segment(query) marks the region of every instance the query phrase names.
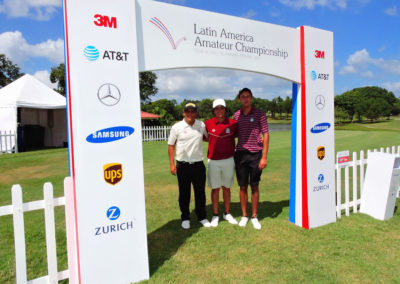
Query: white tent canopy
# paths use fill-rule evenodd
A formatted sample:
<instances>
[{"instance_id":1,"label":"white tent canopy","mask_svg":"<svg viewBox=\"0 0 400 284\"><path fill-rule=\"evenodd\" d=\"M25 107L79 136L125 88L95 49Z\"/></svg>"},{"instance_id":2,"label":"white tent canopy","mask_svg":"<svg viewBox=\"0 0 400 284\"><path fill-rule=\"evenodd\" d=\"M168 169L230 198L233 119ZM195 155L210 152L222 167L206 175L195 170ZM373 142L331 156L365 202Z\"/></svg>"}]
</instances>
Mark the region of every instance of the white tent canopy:
<instances>
[{"instance_id":1,"label":"white tent canopy","mask_svg":"<svg viewBox=\"0 0 400 284\"><path fill-rule=\"evenodd\" d=\"M39 125L45 128L45 146L62 146L66 139L66 98L53 90L29 74L26 74L8 85L0 89L0 131L17 131L17 118L18 108L21 108L21 114L20 121L21 125L29 125L27 124ZM55 110L49 112L48 110Z\"/></svg>"}]
</instances>

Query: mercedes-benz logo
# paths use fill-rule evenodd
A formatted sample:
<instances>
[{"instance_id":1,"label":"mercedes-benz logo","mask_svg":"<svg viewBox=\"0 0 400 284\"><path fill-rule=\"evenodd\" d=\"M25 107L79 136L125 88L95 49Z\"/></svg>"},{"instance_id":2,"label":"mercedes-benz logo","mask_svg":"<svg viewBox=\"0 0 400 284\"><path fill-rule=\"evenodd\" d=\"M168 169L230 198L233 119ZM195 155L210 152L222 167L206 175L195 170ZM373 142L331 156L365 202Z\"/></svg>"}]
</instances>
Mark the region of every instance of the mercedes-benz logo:
<instances>
[{"instance_id":1,"label":"mercedes-benz logo","mask_svg":"<svg viewBox=\"0 0 400 284\"><path fill-rule=\"evenodd\" d=\"M97 95L100 102L107 106L111 106L115 105L120 101L121 95L119 90L116 85L109 83L105 83L107 84L104 84L99 87Z\"/></svg>"},{"instance_id":2,"label":"mercedes-benz logo","mask_svg":"<svg viewBox=\"0 0 400 284\"><path fill-rule=\"evenodd\" d=\"M325 98L321 95L317 95L315 99L315 105L318 110L322 110L325 106Z\"/></svg>"}]
</instances>

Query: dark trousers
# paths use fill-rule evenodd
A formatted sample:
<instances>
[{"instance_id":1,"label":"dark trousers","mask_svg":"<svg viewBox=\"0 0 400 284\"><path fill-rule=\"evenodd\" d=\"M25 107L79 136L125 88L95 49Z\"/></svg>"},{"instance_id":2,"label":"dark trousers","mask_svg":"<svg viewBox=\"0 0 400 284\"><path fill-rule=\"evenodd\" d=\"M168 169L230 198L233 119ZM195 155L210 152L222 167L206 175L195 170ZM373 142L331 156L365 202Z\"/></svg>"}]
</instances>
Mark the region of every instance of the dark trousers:
<instances>
[{"instance_id":1,"label":"dark trousers","mask_svg":"<svg viewBox=\"0 0 400 284\"><path fill-rule=\"evenodd\" d=\"M191 164L177 161L177 174L179 189L179 204L181 212L181 220L190 220L190 216L189 207L191 196L191 184L193 184L194 191L195 197L195 212L199 221L206 218L205 203L206 205L205 186L206 176L206 172L204 164L202 161Z\"/></svg>"}]
</instances>

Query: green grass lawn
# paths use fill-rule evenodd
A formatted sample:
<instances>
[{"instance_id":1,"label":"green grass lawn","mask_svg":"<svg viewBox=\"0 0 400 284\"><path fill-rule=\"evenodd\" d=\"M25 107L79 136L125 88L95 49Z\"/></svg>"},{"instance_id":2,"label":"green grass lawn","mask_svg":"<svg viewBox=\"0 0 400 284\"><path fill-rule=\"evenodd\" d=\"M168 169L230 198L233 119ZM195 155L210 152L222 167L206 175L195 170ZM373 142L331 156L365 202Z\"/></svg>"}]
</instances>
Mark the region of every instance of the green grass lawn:
<instances>
[{"instance_id":1,"label":"green grass lawn","mask_svg":"<svg viewBox=\"0 0 400 284\"><path fill-rule=\"evenodd\" d=\"M217 228L201 228L192 212L192 229L181 230L179 215L177 181L169 172L166 142L143 143L146 199L146 209L151 283L230 283L293 282L356 283L400 282L400 211L396 210L394 218L383 222L362 214L354 214L349 217L343 217L335 223L307 231L288 222L290 159L290 132L271 132L270 152L267 169L263 174L260 186L260 201L259 218L263 227L261 231L254 230L250 224L245 228L231 225L223 220ZM55 188L55 196L63 196L62 182L68 171L66 149L59 149L0 156L0 206L11 204L10 189L12 184L19 183L23 189L25 202L42 199L42 184L50 180ZM26 213L25 224L27 243L27 254L28 280L47 274L44 235L43 215L41 211ZM336 131L336 151L346 150L355 151L391 146L400 144L400 131L376 131ZM12 217L0 217L0 283L15 283ZM58 256L59 270L67 269L64 214L62 207L56 210ZM239 219L240 211L238 188L236 182L232 188L232 214ZM207 187L207 212L211 218L210 191Z\"/></svg>"},{"instance_id":2,"label":"green grass lawn","mask_svg":"<svg viewBox=\"0 0 400 284\"><path fill-rule=\"evenodd\" d=\"M399 132L400 130L400 116L395 116L390 118L390 120L383 119L374 122L366 121L359 123L353 122L355 123L349 123L335 126L336 130L350 130L371 131L382 131Z\"/></svg>"}]
</instances>

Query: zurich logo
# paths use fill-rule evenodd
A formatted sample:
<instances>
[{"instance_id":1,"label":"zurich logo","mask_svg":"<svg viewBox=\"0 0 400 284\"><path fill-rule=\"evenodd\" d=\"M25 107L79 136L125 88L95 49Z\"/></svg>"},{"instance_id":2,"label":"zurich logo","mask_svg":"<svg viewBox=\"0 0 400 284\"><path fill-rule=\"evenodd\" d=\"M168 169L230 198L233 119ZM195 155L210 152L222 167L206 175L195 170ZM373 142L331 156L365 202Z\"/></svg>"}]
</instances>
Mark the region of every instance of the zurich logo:
<instances>
[{"instance_id":1,"label":"zurich logo","mask_svg":"<svg viewBox=\"0 0 400 284\"><path fill-rule=\"evenodd\" d=\"M97 48L93 46L87 46L86 48L85 46L84 52L83 52L85 56L88 60L93 61L97 60L99 56L99 52Z\"/></svg>"},{"instance_id":2,"label":"zurich logo","mask_svg":"<svg viewBox=\"0 0 400 284\"><path fill-rule=\"evenodd\" d=\"M314 133L315 134L323 132L329 129L331 125L329 124L331 123L324 122L326 123L321 123L316 125L311 128L311 133Z\"/></svg>"},{"instance_id":3,"label":"zurich logo","mask_svg":"<svg viewBox=\"0 0 400 284\"><path fill-rule=\"evenodd\" d=\"M317 74L314 70L312 71L311 72L311 78L313 81L317 79Z\"/></svg>"},{"instance_id":4,"label":"zurich logo","mask_svg":"<svg viewBox=\"0 0 400 284\"><path fill-rule=\"evenodd\" d=\"M324 175L323 174L319 174L318 178L318 182L321 183L325 182L324 181Z\"/></svg>"},{"instance_id":5,"label":"zurich logo","mask_svg":"<svg viewBox=\"0 0 400 284\"><path fill-rule=\"evenodd\" d=\"M119 218L121 213L119 208L117 206L113 206L108 209L106 214L108 219L113 220L115 220Z\"/></svg>"},{"instance_id":6,"label":"zurich logo","mask_svg":"<svg viewBox=\"0 0 400 284\"><path fill-rule=\"evenodd\" d=\"M126 126L120 126L116 127L112 127L96 131L87 136L86 141L90 143L106 143L116 141L122 139L123 139L129 136L134 132L134 128Z\"/></svg>"}]
</instances>

